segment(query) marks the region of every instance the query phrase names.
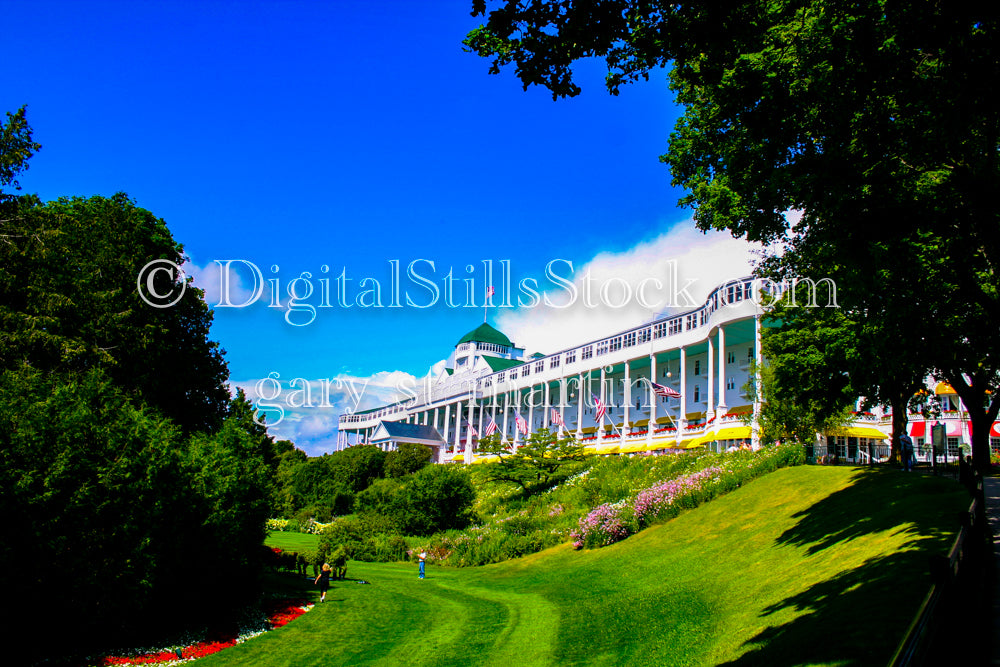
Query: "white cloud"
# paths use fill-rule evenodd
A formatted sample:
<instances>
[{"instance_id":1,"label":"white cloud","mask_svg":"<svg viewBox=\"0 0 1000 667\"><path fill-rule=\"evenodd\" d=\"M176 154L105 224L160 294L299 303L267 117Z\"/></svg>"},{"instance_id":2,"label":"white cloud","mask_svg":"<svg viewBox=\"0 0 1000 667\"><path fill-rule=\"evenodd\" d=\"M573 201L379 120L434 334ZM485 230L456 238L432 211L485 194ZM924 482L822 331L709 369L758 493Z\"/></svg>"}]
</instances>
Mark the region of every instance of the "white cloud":
<instances>
[{"instance_id":1,"label":"white cloud","mask_svg":"<svg viewBox=\"0 0 1000 667\"><path fill-rule=\"evenodd\" d=\"M338 420L340 415L373 408L406 399L419 391L421 383L435 376L446 363L442 360L433 365L431 374L423 379L401 371L382 371L366 377L343 374L320 380L288 377L284 378L276 373L267 378L232 381L234 394L236 386L242 388L250 401L264 412L269 434L278 439L288 439L312 457L333 451L337 440Z\"/></svg>"},{"instance_id":2,"label":"white cloud","mask_svg":"<svg viewBox=\"0 0 1000 667\"><path fill-rule=\"evenodd\" d=\"M254 273L234 260L229 270L224 273L220 264L214 261L202 266L197 265L189 258L182 267L187 274L192 277L194 285L205 292L205 301L211 308L224 301L223 297L228 293L228 302L235 305L247 304L253 297L253 289L244 283L244 277L249 281L253 281ZM267 302L266 289L257 297ZM222 281L226 277L229 283Z\"/></svg>"},{"instance_id":3,"label":"white cloud","mask_svg":"<svg viewBox=\"0 0 1000 667\"><path fill-rule=\"evenodd\" d=\"M620 253L602 252L582 266L574 266L571 277L567 266L556 267L556 274L572 279L578 291L575 301L567 307L559 308L543 305L501 313L497 318L497 327L515 342L529 351L551 353L646 322L661 313L685 310L700 305L714 288L728 280L750 275L755 257L763 250L760 246L722 233L702 234L691 224L679 224L665 234ZM572 301L568 289L547 280L545 295L558 306ZM591 302L585 303L584 288L589 276ZM638 293L645 283L643 294ZM632 297L626 302L629 290Z\"/></svg>"}]
</instances>

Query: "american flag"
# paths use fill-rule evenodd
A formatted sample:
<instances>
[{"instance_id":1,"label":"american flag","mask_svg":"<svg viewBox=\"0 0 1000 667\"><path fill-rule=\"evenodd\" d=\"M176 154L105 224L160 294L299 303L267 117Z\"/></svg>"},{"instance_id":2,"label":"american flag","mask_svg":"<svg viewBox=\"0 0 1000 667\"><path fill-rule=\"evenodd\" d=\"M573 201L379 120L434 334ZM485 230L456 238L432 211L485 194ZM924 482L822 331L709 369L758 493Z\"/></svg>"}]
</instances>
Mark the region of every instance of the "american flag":
<instances>
[{"instance_id":1,"label":"american flag","mask_svg":"<svg viewBox=\"0 0 1000 667\"><path fill-rule=\"evenodd\" d=\"M557 425L561 426L565 426L564 420L558 411L554 408L550 408L551 416L551 422Z\"/></svg>"},{"instance_id":2,"label":"american flag","mask_svg":"<svg viewBox=\"0 0 1000 667\"><path fill-rule=\"evenodd\" d=\"M528 426L526 421L516 409L515 412L515 421L517 429L523 434L527 436L528 430Z\"/></svg>"},{"instance_id":3,"label":"american flag","mask_svg":"<svg viewBox=\"0 0 1000 667\"><path fill-rule=\"evenodd\" d=\"M465 420L468 427L468 435L469 439L478 437L477 431L471 422Z\"/></svg>"},{"instance_id":4,"label":"american flag","mask_svg":"<svg viewBox=\"0 0 1000 667\"><path fill-rule=\"evenodd\" d=\"M489 286L487 289L486 293L486 297L487 299L491 297L495 294L495 290L494 286Z\"/></svg>"},{"instance_id":5,"label":"american flag","mask_svg":"<svg viewBox=\"0 0 1000 667\"><path fill-rule=\"evenodd\" d=\"M494 420L492 416L490 416L489 421L484 430L484 437L488 437L498 431L498 427Z\"/></svg>"},{"instance_id":6,"label":"american flag","mask_svg":"<svg viewBox=\"0 0 1000 667\"><path fill-rule=\"evenodd\" d=\"M606 413L606 407L604 404L596 395L592 394L595 406L597 410L596 415L596 420L602 420Z\"/></svg>"},{"instance_id":7,"label":"american flag","mask_svg":"<svg viewBox=\"0 0 1000 667\"><path fill-rule=\"evenodd\" d=\"M680 398L680 393L670 388L665 386L651 381L651 385L655 394L665 398Z\"/></svg>"}]
</instances>

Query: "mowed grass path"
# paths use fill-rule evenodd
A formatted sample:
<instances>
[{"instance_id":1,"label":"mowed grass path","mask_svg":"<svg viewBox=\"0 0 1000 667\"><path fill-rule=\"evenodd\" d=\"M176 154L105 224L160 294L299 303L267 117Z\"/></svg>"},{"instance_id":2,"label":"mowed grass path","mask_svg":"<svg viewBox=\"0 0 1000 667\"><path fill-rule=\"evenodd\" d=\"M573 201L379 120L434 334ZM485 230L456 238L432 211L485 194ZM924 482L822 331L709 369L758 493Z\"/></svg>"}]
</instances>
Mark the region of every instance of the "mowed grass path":
<instances>
[{"instance_id":1,"label":"mowed grass path","mask_svg":"<svg viewBox=\"0 0 1000 667\"><path fill-rule=\"evenodd\" d=\"M415 565L350 563L348 575L371 583L337 582L322 605L283 628L199 661L205 667L224 665L553 665L886 664L927 589L927 554L944 553L958 530L957 513L968 506L968 495L953 481L889 470L804 466L774 472L732 493L610 547L578 553L566 545L522 559L480 568L450 569L430 566L427 580L417 580Z\"/></svg>"}]
</instances>

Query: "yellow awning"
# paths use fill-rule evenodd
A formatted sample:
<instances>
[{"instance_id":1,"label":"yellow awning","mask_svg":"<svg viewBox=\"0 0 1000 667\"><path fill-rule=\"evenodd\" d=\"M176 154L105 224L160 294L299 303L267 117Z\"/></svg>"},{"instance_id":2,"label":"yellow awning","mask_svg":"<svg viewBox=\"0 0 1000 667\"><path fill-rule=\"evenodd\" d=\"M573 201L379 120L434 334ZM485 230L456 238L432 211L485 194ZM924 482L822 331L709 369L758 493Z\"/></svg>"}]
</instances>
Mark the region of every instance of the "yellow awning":
<instances>
[{"instance_id":1,"label":"yellow awning","mask_svg":"<svg viewBox=\"0 0 1000 667\"><path fill-rule=\"evenodd\" d=\"M671 417L667 416L657 417L656 422L658 424L672 424L674 420Z\"/></svg>"},{"instance_id":2,"label":"yellow awning","mask_svg":"<svg viewBox=\"0 0 1000 667\"><path fill-rule=\"evenodd\" d=\"M948 394L956 394L957 392L953 389L951 385L945 382L939 382L935 388L935 395Z\"/></svg>"},{"instance_id":3,"label":"yellow awning","mask_svg":"<svg viewBox=\"0 0 1000 667\"><path fill-rule=\"evenodd\" d=\"M604 445L598 446L595 450L597 454L611 454L620 452L619 445Z\"/></svg>"},{"instance_id":4,"label":"yellow awning","mask_svg":"<svg viewBox=\"0 0 1000 667\"><path fill-rule=\"evenodd\" d=\"M829 435L845 436L850 437L857 437L884 440L890 437L879 430L872 427L859 427L854 426L832 431Z\"/></svg>"},{"instance_id":5,"label":"yellow awning","mask_svg":"<svg viewBox=\"0 0 1000 667\"><path fill-rule=\"evenodd\" d=\"M644 419L632 422L632 426L634 427L638 427L647 426L649 422L649 418L645 419Z\"/></svg>"},{"instance_id":6,"label":"yellow awning","mask_svg":"<svg viewBox=\"0 0 1000 667\"><path fill-rule=\"evenodd\" d=\"M752 413L753 405L743 405L729 408L726 413L728 415L744 415Z\"/></svg>"},{"instance_id":7,"label":"yellow awning","mask_svg":"<svg viewBox=\"0 0 1000 667\"><path fill-rule=\"evenodd\" d=\"M586 427L580 430L584 434L589 434L594 433L597 429L596 425L595 427Z\"/></svg>"},{"instance_id":8,"label":"yellow awning","mask_svg":"<svg viewBox=\"0 0 1000 667\"><path fill-rule=\"evenodd\" d=\"M640 441L627 444L619 447L619 453L632 453L651 450L651 445L644 441Z\"/></svg>"},{"instance_id":9,"label":"yellow awning","mask_svg":"<svg viewBox=\"0 0 1000 667\"><path fill-rule=\"evenodd\" d=\"M472 462L472 465L494 462L499 460L498 456L489 455L489 456L476 457Z\"/></svg>"},{"instance_id":10,"label":"yellow awning","mask_svg":"<svg viewBox=\"0 0 1000 667\"><path fill-rule=\"evenodd\" d=\"M685 419L690 422L691 421L696 421L706 416L706 413L702 411L703 412L693 412L685 414Z\"/></svg>"},{"instance_id":11,"label":"yellow awning","mask_svg":"<svg viewBox=\"0 0 1000 667\"><path fill-rule=\"evenodd\" d=\"M705 440L719 440L742 439L747 439L751 437L751 426L741 426L739 427L730 427L720 429L717 434L713 435L710 434L705 436Z\"/></svg>"},{"instance_id":12,"label":"yellow awning","mask_svg":"<svg viewBox=\"0 0 1000 667\"><path fill-rule=\"evenodd\" d=\"M458 453L453 456L451 460L454 461L464 461L464 454L462 453Z\"/></svg>"},{"instance_id":13,"label":"yellow awning","mask_svg":"<svg viewBox=\"0 0 1000 667\"><path fill-rule=\"evenodd\" d=\"M674 448L681 449L690 449L698 447L704 446L703 438L692 438L683 440L678 444L673 446Z\"/></svg>"}]
</instances>

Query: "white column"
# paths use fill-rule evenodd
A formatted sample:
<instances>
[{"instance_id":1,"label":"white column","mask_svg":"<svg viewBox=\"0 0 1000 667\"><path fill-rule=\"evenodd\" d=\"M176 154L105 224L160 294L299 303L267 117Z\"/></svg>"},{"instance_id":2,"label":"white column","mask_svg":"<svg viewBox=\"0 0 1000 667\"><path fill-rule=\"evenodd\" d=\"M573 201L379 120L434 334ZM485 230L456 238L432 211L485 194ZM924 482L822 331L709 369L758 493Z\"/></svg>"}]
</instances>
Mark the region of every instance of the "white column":
<instances>
[{"instance_id":1,"label":"white column","mask_svg":"<svg viewBox=\"0 0 1000 667\"><path fill-rule=\"evenodd\" d=\"M755 451L760 445L760 418L762 403L762 384L761 375L762 355L761 334L760 317L758 313L754 318L754 345L755 349L754 356L755 361L754 378L755 395L753 406L753 413L751 425L751 446Z\"/></svg>"},{"instance_id":2,"label":"white column","mask_svg":"<svg viewBox=\"0 0 1000 667\"><path fill-rule=\"evenodd\" d=\"M626 359L624 363L623 396L623 423L621 429L621 442L625 444L625 434L630 424L630 404L631 400L630 371L630 361Z\"/></svg>"},{"instance_id":3,"label":"white column","mask_svg":"<svg viewBox=\"0 0 1000 667\"><path fill-rule=\"evenodd\" d=\"M605 381L606 375L605 366L602 365L600 369L600 388L599 397L602 403L607 409L607 401L605 389ZM597 434L599 434L598 443L602 442L603 434L603 426L604 418L602 417L598 426Z\"/></svg>"},{"instance_id":4,"label":"white column","mask_svg":"<svg viewBox=\"0 0 1000 667\"><path fill-rule=\"evenodd\" d=\"M707 375L707 384L706 421L715 416L714 383L715 376L714 367L714 351L712 338L709 334L707 341L708 348ZM720 339L721 337L721 326L720 328Z\"/></svg>"},{"instance_id":5,"label":"white column","mask_svg":"<svg viewBox=\"0 0 1000 667\"><path fill-rule=\"evenodd\" d=\"M566 401L568 394L568 385L565 377L560 378L559 408L560 420L562 423L559 428L559 435L561 438L566 431L565 422L565 413Z\"/></svg>"},{"instance_id":6,"label":"white column","mask_svg":"<svg viewBox=\"0 0 1000 667\"><path fill-rule=\"evenodd\" d=\"M475 419L475 405L474 398L470 397L468 404L469 415L467 420L468 424L465 428L465 433L466 437L464 461L465 465L471 465L473 449L471 433L471 429Z\"/></svg>"},{"instance_id":7,"label":"white column","mask_svg":"<svg viewBox=\"0 0 1000 667\"><path fill-rule=\"evenodd\" d=\"M533 385L529 385L528 402L528 436L534 431L533 410L535 400L534 397L534 389Z\"/></svg>"},{"instance_id":8,"label":"white column","mask_svg":"<svg viewBox=\"0 0 1000 667\"><path fill-rule=\"evenodd\" d=\"M485 413L485 403L479 405L479 415L477 431L478 435L480 439L482 438L483 428L483 421Z\"/></svg>"},{"instance_id":9,"label":"white column","mask_svg":"<svg viewBox=\"0 0 1000 667\"><path fill-rule=\"evenodd\" d=\"M544 382L544 394L543 399L544 403L543 410L543 424L544 428L549 428L550 424L550 410L551 406L549 381Z\"/></svg>"},{"instance_id":10,"label":"white column","mask_svg":"<svg viewBox=\"0 0 1000 667\"><path fill-rule=\"evenodd\" d=\"M649 414L649 420L647 430L647 442L651 443L656 425L658 396L654 393L651 383L648 389L648 398L650 407ZM650 353L650 382L657 382L657 369L655 353Z\"/></svg>"},{"instance_id":11,"label":"white column","mask_svg":"<svg viewBox=\"0 0 1000 667\"><path fill-rule=\"evenodd\" d=\"M719 400L717 410L717 415L721 417L726 414L727 408L725 395L726 391L726 365L724 327L720 324L719 329Z\"/></svg>"},{"instance_id":12,"label":"white column","mask_svg":"<svg viewBox=\"0 0 1000 667\"><path fill-rule=\"evenodd\" d=\"M453 450L454 454L459 451L462 429L462 405L461 401L456 402L455 427Z\"/></svg>"},{"instance_id":13,"label":"white column","mask_svg":"<svg viewBox=\"0 0 1000 667\"><path fill-rule=\"evenodd\" d=\"M583 375L581 372L578 376L579 383L578 388L577 423L576 437L578 439L582 438L582 427L584 403L585 388L583 380ZM588 379L589 377L589 370L588 372Z\"/></svg>"},{"instance_id":14,"label":"white column","mask_svg":"<svg viewBox=\"0 0 1000 667\"><path fill-rule=\"evenodd\" d=\"M503 418L500 425L500 430L504 439L506 438L507 434L507 426L509 415L509 401L510 393L505 391L504 396Z\"/></svg>"},{"instance_id":15,"label":"white column","mask_svg":"<svg viewBox=\"0 0 1000 667\"><path fill-rule=\"evenodd\" d=\"M515 388L514 394L515 398L514 404L515 410L515 414L520 414L521 403L520 398L520 392L519 388ZM515 422L514 426L513 441L513 447L516 452L520 441L520 432Z\"/></svg>"},{"instance_id":16,"label":"white column","mask_svg":"<svg viewBox=\"0 0 1000 667\"><path fill-rule=\"evenodd\" d=\"M677 441L682 440L684 429L686 425L687 403L686 364L686 348L682 347L679 349L680 357L680 363L679 367L680 381L679 393L681 394L679 401L679 411L677 427Z\"/></svg>"},{"instance_id":17,"label":"white column","mask_svg":"<svg viewBox=\"0 0 1000 667\"><path fill-rule=\"evenodd\" d=\"M436 429L438 428L438 408L434 408L433 413L433 428Z\"/></svg>"},{"instance_id":18,"label":"white column","mask_svg":"<svg viewBox=\"0 0 1000 667\"><path fill-rule=\"evenodd\" d=\"M444 415L443 430L442 437L445 443L444 448L447 451L447 445L449 433L450 421L450 404L445 404Z\"/></svg>"}]
</instances>

